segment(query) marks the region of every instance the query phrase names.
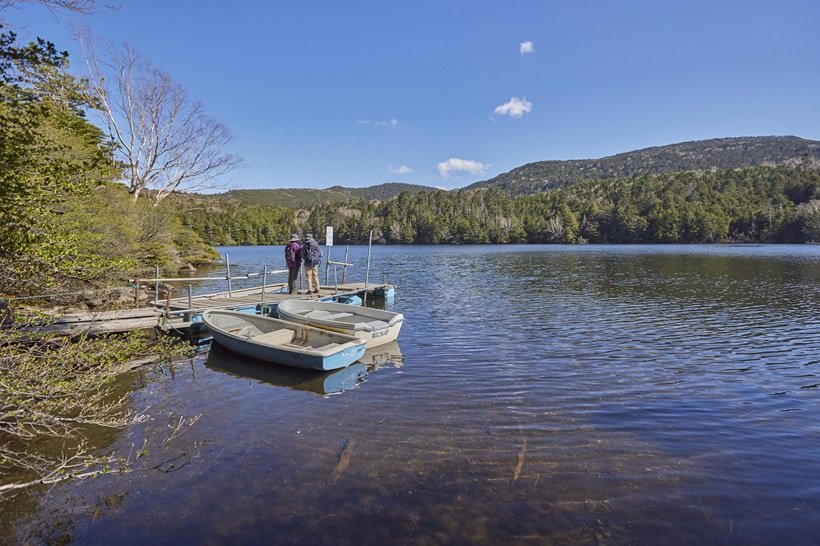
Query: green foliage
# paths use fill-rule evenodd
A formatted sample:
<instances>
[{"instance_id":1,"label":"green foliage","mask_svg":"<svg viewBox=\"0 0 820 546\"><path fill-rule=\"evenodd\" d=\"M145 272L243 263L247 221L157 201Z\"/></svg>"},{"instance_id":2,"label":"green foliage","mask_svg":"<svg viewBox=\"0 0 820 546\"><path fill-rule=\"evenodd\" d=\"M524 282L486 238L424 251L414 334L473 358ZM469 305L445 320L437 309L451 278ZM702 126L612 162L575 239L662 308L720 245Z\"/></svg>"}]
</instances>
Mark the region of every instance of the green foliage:
<instances>
[{"instance_id":1,"label":"green foliage","mask_svg":"<svg viewBox=\"0 0 820 546\"><path fill-rule=\"evenodd\" d=\"M68 196L87 194L97 185L115 176L116 171L101 131L85 119L80 111L83 96L81 84L66 73L67 55L57 52L53 45L42 40L20 47L16 46L14 33L2 33L0 37L0 214L4 219L0 227L0 290L20 293L33 291L79 279L86 280L92 272L86 269L71 240L55 227L59 220L59 208Z\"/></svg>"},{"instance_id":2,"label":"green foliage","mask_svg":"<svg viewBox=\"0 0 820 546\"><path fill-rule=\"evenodd\" d=\"M134 201L122 184L110 183L98 187L87 195L69 200L65 204L59 228L67 238L72 238L78 251L90 264L96 258L101 259L113 271L133 271L159 266L165 268L180 268L187 264L198 265L219 259L219 255L190 229L182 225L178 211L172 203L163 203L156 205L144 198Z\"/></svg>"},{"instance_id":3,"label":"green foliage","mask_svg":"<svg viewBox=\"0 0 820 546\"><path fill-rule=\"evenodd\" d=\"M218 204L185 214L185 222L212 244L284 244L291 232L323 234L325 226L333 225L338 243L366 243L372 229L375 242L395 244L567 243L709 243L733 241L796 242L817 239L818 213L817 198L820 193L820 171L782 166L638 176L622 179L589 181L529 196L512 197L498 188L470 191L402 193L394 200L378 203L319 204L307 212L261 206L240 208L233 204Z\"/></svg>"},{"instance_id":4,"label":"green foliage","mask_svg":"<svg viewBox=\"0 0 820 546\"><path fill-rule=\"evenodd\" d=\"M814 199L807 202L799 204L795 210L794 223L794 229L796 230L795 237L804 239L808 242L820 243L820 199Z\"/></svg>"},{"instance_id":5,"label":"green foliage","mask_svg":"<svg viewBox=\"0 0 820 546\"><path fill-rule=\"evenodd\" d=\"M294 216L293 211L273 207L257 206L243 206L231 201L209 207L201 207L181 212L183 225L192 230L210 244L219 245L233 245L237 244L254 245L262 245L277 244L281 241L286 241L293 230Z\"/></svg>"},{"instance_id":6,"label":"green foliage","mask_svg":"<svg viewBox=\"0 0 820 546\"><path fill-rule=\"evenodd\" d=\"M307 188L240 190L233 190L218 196L220 199L234 201L246 205L261 205L285 208L308 208L326 204L354 202L359 200L372 201L383 201L393 199L403 192L417 193L424 191L434 191L435 188L410 184L396 183L387 183L364 188L346 188L338 186L320 190Z\"/></svg>"}]
</instances>

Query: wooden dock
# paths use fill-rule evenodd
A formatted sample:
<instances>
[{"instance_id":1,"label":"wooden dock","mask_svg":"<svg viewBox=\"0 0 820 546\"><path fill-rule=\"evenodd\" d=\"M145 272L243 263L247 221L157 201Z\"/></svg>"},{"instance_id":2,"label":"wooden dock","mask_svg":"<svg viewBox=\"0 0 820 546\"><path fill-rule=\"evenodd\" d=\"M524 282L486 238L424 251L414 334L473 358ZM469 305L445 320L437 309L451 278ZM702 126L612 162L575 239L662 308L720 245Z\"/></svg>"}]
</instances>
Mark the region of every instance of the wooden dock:
<instances>
[{"instance_id":1,"label":"wooden dock","mask_svg":"<svg viewBox=\"0 0 820 546\"><path fill-rule=\"evenodd\" d=\"M170 312L176 313L188 311L198 315L203 310L209 308L232 309L243 309L262 304L276 304L289 299L321 299L331 297L341 297L358 295L363 298L371 299L378 296L383 296L385 290L393 287L389 285L372 285L367 286L363 283L347 283L343 285L331 286L321 286L318 294L297 293L292 295L282 291L284 285L278 284L267 287L263 296L262 287L248 288L191 297L179 297L173 298L168 301L158 301L157 306L163 308L167 307Z\"/></svg>"},{"instance_id":2,"label":"wooden dock","mask_svg":"<svg viewBox=\"0 0 820 546\"><path fill-rule=\"evenodd\" d=\"M192 320L204 310L210 308L241 310L256 310L268 305L274 305L289 299L322 299L332 297L358 296L367 301L385 296L395 286L383 284L347 283L342 285L330 286L320 286L320 294L289 294L281 292L283 284L272 285L265 288L263 294L262 286L188 297L173 297L157 301L153 306L123 310L96 312L89 311L62 315L54 323L30 327L34 331L67 335L93 335L159 328L163 330L187 330L192 325Z\"/></svg>"},{"instance_id":3,"label":"wooden dock","mask_svg":"<svg viewBox=\"0 0 820 546\"><path fill-rule=\"evenodd\" d=\"M53 334L70 336L89 335L97 335L142 330L150 330L158 327L163 328L163 323L166 323L165 327L172 326L186 327L182 317L170 317L170 321L165 321L165 312L153 306L125 310L105 311L87 311L64 314L41 324L26 324L24 328L33 333Z\"/></svg>"}]
</instances>

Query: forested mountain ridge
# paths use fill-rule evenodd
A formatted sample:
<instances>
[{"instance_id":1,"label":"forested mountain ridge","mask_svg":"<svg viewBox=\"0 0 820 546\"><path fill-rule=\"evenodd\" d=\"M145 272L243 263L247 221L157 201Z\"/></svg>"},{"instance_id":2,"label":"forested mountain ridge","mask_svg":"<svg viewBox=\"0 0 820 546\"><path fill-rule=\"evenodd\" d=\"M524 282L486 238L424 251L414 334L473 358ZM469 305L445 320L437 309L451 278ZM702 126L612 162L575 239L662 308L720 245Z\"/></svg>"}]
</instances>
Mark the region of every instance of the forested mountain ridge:
<instances>
[{"instance_id":1,"label":"forested mountain ridge","mask_svg":"<svg viewBox=\"0 0 820 546\"><path fill-rule=\"evenodd\" d=\"M259 245L284 244L291 233L324 233L325 226L334 226L337 244L366 244L372 230L374 242L392 244L616 243L699 243L744 242L795 243L820 240L820 169L782 166L639 175L626 178L586 181L533 195L512 196L499 188L403 193L398 198L379 202L330 203L299 210L265 206L247 206L231 200L189 209L182 215L182 223L213 245Z\"/></svg>"},{"instance_id":2,"label":"forested mountain ridge","mask_svg":"<svg viewBox=\"0 0 820 546\"><path fill-rule=\"evenodd\" d=\"M379 185L361 188L347 188L340 186L335 186L325 189L298 188L270 189L234 190L215 196L220 199L236 201L243 204L252 205L266 205L291 208L306 208L323 204L350 202L359 200L372 201L380 201L393 199L403 192L416 193L424 191L436 191L433 187L401 183L385 183Z\"/></svg>"},{"instance_id":3,"label":"forested mountain ridge","mask_svg":"<svg viewBox=\"0 0 820 546\"><path fill-rule=\"evenodd\" d=\"M632 177L638 175L751 167L784 165L820 168L820 142L792 136L769 136L765 137L735 137L686 142L637 150L598 159L541 161L524 165L485 181L477 182L463 189L469 190L492 187L497 187L513 195L531 195L555 188L588 180L597 180Z\"/></svg>"}]
</instances>

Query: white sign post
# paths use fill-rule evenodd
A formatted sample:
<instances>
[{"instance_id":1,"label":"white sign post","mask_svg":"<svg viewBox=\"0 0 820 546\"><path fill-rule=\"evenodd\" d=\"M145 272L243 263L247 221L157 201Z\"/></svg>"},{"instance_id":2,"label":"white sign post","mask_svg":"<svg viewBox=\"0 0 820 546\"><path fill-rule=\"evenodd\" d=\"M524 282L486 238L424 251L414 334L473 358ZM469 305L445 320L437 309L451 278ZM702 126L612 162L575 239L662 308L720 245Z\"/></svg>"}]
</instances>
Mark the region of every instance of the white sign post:
<instances>
[{"instance_id":1,"label":"white sign post","mask_svg":"<svg viewBox=\"0 0 820 546\"><path fill-rule=\"evenodd\" d=\"M328 285L329 268L331 260L330 255L330 250L333 245L333 226L326 226L326 241L327 251L326 266L325 285ZM334 270L335 272L335 265Z\"/></svg>"}]
</instances>

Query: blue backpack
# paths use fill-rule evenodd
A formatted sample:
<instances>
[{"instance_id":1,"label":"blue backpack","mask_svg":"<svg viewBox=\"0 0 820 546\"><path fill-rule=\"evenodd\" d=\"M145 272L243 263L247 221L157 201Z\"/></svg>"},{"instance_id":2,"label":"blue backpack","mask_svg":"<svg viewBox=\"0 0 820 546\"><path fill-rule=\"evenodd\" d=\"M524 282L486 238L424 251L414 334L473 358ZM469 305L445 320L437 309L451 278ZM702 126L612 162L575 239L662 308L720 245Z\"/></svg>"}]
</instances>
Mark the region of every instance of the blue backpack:
<instances>
[{"instance_id":1,"label":"blue backpack","mask_svg":"<svg viewBox=\"0 0 820 546\"><path fill-rule=\"evenodd\" d=\"M303 259L306 266L313 267L317 265L319 261L321 254L318 244L314 241L306 241L301 250Z\"/></svg>"}]
</instances>

